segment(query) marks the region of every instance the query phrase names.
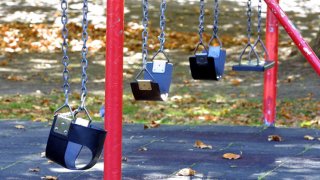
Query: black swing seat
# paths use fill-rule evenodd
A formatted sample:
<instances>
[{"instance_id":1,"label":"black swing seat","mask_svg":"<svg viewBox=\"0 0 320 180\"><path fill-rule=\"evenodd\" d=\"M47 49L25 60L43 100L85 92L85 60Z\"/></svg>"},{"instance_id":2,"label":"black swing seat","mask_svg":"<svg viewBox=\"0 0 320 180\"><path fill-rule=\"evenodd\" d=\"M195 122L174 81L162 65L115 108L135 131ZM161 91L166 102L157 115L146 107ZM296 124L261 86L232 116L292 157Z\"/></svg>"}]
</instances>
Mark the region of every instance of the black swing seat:
<instances>
[{"instance_id":1,"label":"black swing seat","mask_svg":"<svg viewBox=\"0 0 320 180\"><path fill-rule=\"evenodd\" d=\"M242 60L241 64L236 65L232 66L232 70L237 71L249 71L264 72L264 71L273 67L275 62L273 61L260 61L260 63L259 64L255 63L258 61L252 59L251 64L248 60L245 64Z\"/></svg>"},{"instance_id":2,"label":"black swing seat","mask_svg":"<svg viewBox=\"0 0 320 180\"><path fill-rule=\"evenodd\" d=\"M173 66L172 64L165 60L155 60L152 62L147 62L146 67L143 79L141 80L136 79L136 81L130 83L133 95L134 95L135 100L150 101L164 101L167 99L169 92L172 78ZM140 74L139 72L138 77Z\"/></svg>"},{"instance_id":3,"label":"black swing seat","mask_svg":"<svg viewBox=\"0 0 320 180\"><path fill-rule=\"evenodd\" d=\"M226 58L226 51L221 49L220 46L210 46L209 49L209 53L204 52L195 54L195 55L189 58L190 67L192 78L198 80L215 80L217 81L221 79L223 75L224 71L224 67Z\"/></svg>"},{"instance_id":4,"label":"black swing seat","mask_svg":"<svg viewBox=\"0 0 320 180\"><path fill-rule=\"evenodd\" d=\"M75 170L83 170L88 169L94 166L97 162L101 154L103 147L106 135L106 131L102 129L93 126L89 124L89 121L81 119L77 119L74 124L72 118L57 114L54 117L53 124L51 128L47 144L46 151L46 157L51 160L68 169ZM91 158L90 162L80 168L76 165L76 161L78 158L83 147L87 147L91 152ZM87 127L82 125L77 124L79 120L87 121Z\"/></svg>"},{"instance_id":5,"label":"black swing seat","mask_svg":"<svg viewBox=\"0 0 320 180\"><path fill-rule=\"evenodd\" d=\"M137 80L136 82L132 82L130 83L133 95L134 95L135 100L148 101L162 101L165 99L161 98L165 96L162 96L160 91L159 84L150 80Z\"/></svg>"}]
</instances>

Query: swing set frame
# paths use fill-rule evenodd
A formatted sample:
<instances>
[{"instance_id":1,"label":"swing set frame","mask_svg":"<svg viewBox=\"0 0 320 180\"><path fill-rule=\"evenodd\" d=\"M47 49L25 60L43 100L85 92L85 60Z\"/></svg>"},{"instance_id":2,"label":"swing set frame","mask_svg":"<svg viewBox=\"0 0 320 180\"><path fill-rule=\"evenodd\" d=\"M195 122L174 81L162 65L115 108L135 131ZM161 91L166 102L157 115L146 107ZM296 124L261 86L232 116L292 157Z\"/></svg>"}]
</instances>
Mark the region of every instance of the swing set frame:
<instances>
[{"instance_id":1,"label":"swing set frame","mask_svg":"<svg viewBox=\"0 0 320 180\"><path fill-rule=\"evenodd\" d=\"M124 0L107 0L107 7L106 12L107 16L106 41L106 67L105 100L105 127L108 131L104 151L104 179L109 180L121 180L122 146L122 115L123 75L123 52L124 30ZM277 76L278 68L278 53L279 23L283 26L286 31L300 51L311 65L317 74L320 76L320 61L316 54L294 26L293 24L279 5L279 0L264 0L267 5L266 32L266 45L270 58L275 61L274 67L265 71L264 74L264 86L263 109L263 115L264 125L271 126L275 123L276 113Z\"/></svg>"}]
</instances>

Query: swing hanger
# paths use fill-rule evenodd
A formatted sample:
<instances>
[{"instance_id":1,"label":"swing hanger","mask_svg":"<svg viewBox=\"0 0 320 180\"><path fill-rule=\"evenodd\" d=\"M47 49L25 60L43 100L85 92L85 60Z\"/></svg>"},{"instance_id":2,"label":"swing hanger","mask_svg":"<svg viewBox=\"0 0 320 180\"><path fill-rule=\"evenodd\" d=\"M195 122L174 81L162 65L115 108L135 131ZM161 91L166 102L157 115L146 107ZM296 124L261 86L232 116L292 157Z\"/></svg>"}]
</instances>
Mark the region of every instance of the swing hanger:
<instances>
[{"instance_id":1,"label":"swing hanger","mask_svg":"<svg viewBox=\"0 0 320 180\"><path fill-rule=\"evenodd\" d=\"M245 47L241 53L239 57L239 65L235 65L231 68L235 71L252 71L263 72L268 69L272 68L274 65L274 61L271 61L269 58L268 52L261 38L261 20L262 22L261 13L262 13L261 8L261 4L262 4L261 0L259 0L258 7L258 24L257 29L258 35L257 39L253 45L251 42L251 19L252 13L251 0L247 0L247 37L248 41ZM258 44L260 44L261 45L263 49L263 53L265 53L267 58L264 61L260 60L259 54L256 50ZM246 52L249 47L248 59L247 62L243 62L243 56ZM250 57L253 52L256 59L255 60Z\"/></svg>"},{"instance_id":2,"label":"swing hanger","mask_svg":"<svg viewBox=\"0 0 320 180\"><path fill-rule=\"evenodd\" d=\"M139 72L135 78L135 81L130 83L131 87L135 100L159 101L163 101L167 99L171 83L173 67L167 55L164 50L165 40L165 24L166 26L165 16L166 6L167 8L166 0L162 0L160 6L160 34L158 38L160 43L159 49L152 57L150 62L148 62L148 51L147 47L148 35L148 16L149 11L148 0L142 0L143 12L143 16L142 23L144 28L142 34L142 68ZM154 60L161 52L164 56L166 60ZM139 77L142 76L142 79Z\"/></svg>"},{"instance_id":3,"label":"swing hanger","mask_svg":"<svg viewBox=\"0 0 320 180\"><path fill-rule=\"evenodd\" d=\"M69 95L70 91L68 66L70 62L67 51L68 51L68 45L67 41L68 35L68 31L67 26L68 18L67 14L68 4L67 0L61 0L61 6L62 12L61 21L63 26L62 31L62 36L63 40L62 47L63 56L62 60L63 68L64 66L62 75L63 79L63 87L65 98L64 104L55 111L53 122L48 139L46 149L46 157L55 162L68 169L77 170L83 170L88 169L95 165L101 154L106 134L106 130L95 127L91 124L92 119L91 118L85 104L87 93L86 83L88 79L87 75L88 61L86 57L88 52L87 44L88 36L87 30L88 26L88 21L87 17L88 11L88 0L83 0L82 38L83 41L81 65L82 69L81 82L81 98L79 107L74 112L69 104ZM85 165L80 167L76 162L79 158L80 153L83 147L87 147L91 152L91 158ZM81 112L85 112L87 119L78 118L77 115ZM66 106L70 112L66 113L58 113Z\"/></svg>"},{"instance_id":4,"label":"swing hanger","mask_svg":"<svg viewBox=\"0 0 320 180\"><path fill-rule=\"evenodd\" d=\"M224 67L226 56L226 51L222 49L222 43L218 35L219 23L218 25L219 11L219 1L217 0L214 1L214 9L213 7L214 12L213 31L212 35L208 44L208 49L205 45L203 41L204 25L204 17L205 13L204 6L204 0L200 0L199 28L198 35L199 33L199 41L194 51L194 56L189 57L190 68L193 79L206 80L215 80L217 81L221 79L224 72ZM211 46L212 40L217 40L220 46ZM200 46L203 46L203 51L199 53L198 52Z\"/></svg>"}]
</instances>

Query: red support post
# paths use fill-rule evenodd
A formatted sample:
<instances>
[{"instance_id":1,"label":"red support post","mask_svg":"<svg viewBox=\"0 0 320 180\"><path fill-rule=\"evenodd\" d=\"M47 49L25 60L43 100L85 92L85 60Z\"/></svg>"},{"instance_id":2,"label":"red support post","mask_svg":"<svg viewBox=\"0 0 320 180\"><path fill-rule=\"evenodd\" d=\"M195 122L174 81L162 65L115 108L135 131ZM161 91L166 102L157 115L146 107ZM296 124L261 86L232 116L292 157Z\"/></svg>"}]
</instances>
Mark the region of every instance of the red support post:
<instances>
[{"instance_id":1,"label":"red support post","mask_svg":"<svg viewBox=\"0 0 320 180\"><path fill-rule=\"evenodd\" d=\"M269 8L278 20L279 22L284 28L295 44L299 49L304 56L306 58L313 68L318 74L320 77L320 61L316 54L315 53L309 45L303 38L300 33L293 24L288 17L285 12L284 12L276 1L277 0L264 0Z\"/></svg>"},{"instance_id":2,"label":"red support post","mask_svg":"<svg viewBox=\"0 0 320 180\"><path fill-rule=\"evenodd\" d=\"M121 180L121 170L122 148L122 114L123 72L123 57L124 23L124 0L107 0L107 12L106 47L106 69L105 98L105 127L108 132L105 145L104 152L104 180Z\"/></svg>"},{"instance_id":3,"label":"red support post","mask_svg":"<svg viewBox=\"0 0 320 180\"><path fill-rule=\"evenodd\" d=\"M275 123L276 115L276 110L277 82L278 60L278 44L279 32L278 21L269 8L267 9L266 36L266 46L269 56L270 60L275 61L275 64L273 68L267 70L264 75L264 87L263 110L263 117L265 125L270 126L271 126ZM277 3L279 3L279 0L276 0Z\"/></svg>"}]
</instances>

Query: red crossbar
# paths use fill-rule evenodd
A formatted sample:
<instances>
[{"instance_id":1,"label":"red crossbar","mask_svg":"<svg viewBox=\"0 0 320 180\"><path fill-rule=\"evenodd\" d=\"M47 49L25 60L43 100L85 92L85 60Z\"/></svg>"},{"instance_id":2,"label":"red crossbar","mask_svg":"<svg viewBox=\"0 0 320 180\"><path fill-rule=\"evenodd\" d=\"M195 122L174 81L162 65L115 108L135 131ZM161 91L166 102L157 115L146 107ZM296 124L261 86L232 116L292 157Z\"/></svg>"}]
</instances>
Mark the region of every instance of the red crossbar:
<instances>
[{"instance_id":1,"label":"red crossbar","mask_svg":"<svg viewBox=\"0 0 320 180\"><path fill-rule=\"evenodd\" d=\"M309 45L304 39L300 33L296 28L292 22L290 20L286 14L281 8L279 5L276 0L264 0L269 8L270 8L272 12L276 17L285 30L299 49L304 56L306 58L313 68L318 74L320 77L320 61L316 54L315 53Z\"/></svg>"},{"instance_id":2,"label":"red crossbar","mask_svg":"<svg viewBox=\"0 0 320 180\"><path fill-rule=\"evenodd\" d=\"M111 180L121 180L121 170L122 148L122 103L123 85L122 87L123 79L123 56L124 22L124 0L107 0L107 13L106 48L106 72L105 95L105 127L108 132L105 145L104 152L104 179Z\"/></svg>"}]
</instances>

